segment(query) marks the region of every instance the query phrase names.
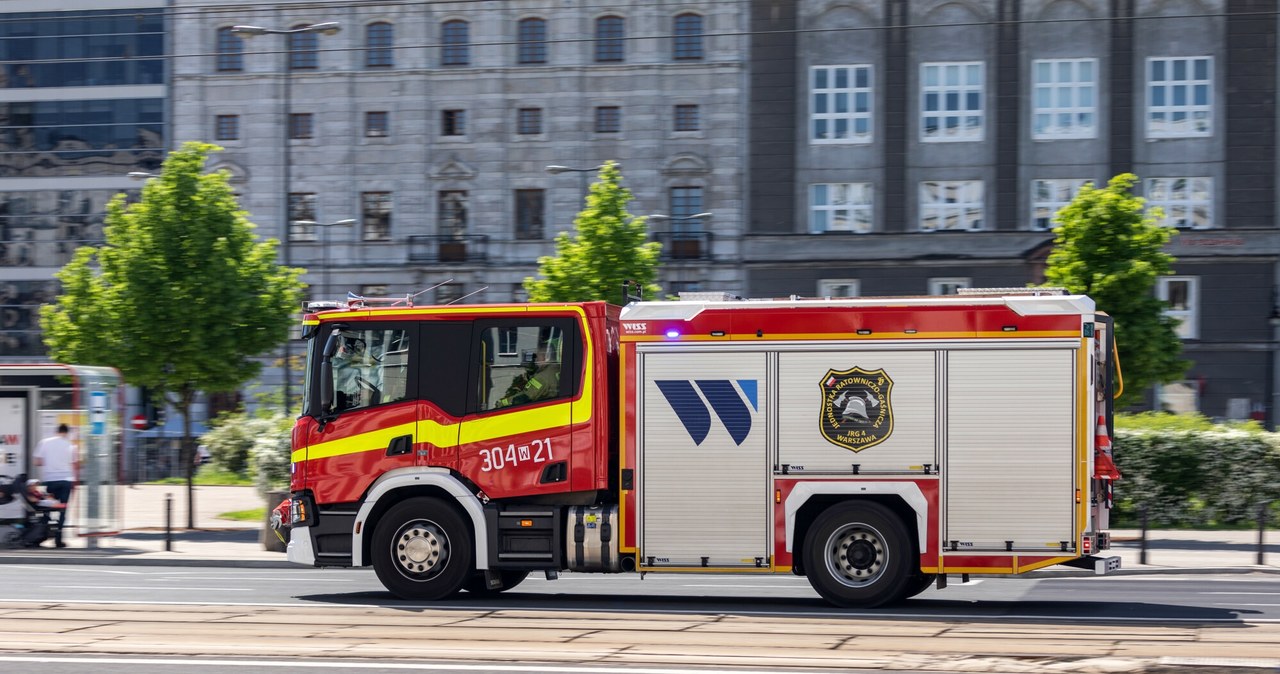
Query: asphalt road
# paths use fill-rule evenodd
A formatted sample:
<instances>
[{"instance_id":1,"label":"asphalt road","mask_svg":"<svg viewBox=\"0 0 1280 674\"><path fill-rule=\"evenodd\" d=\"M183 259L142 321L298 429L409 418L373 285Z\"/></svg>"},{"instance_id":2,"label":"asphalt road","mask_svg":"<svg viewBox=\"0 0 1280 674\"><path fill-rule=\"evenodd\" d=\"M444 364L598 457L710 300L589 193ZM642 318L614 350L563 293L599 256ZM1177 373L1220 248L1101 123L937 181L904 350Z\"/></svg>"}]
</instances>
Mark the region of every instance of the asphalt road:
<instances>
[{"instance_id":1,"label":"asphalt road","mask_svg":"<svg viewBox=\"0 0 1280 674\"><path fill-rule=\"evenodd\" d=\"M954 582L942 590L932 589L900 605L872 610L835 609L821 600L803 578L781 575L750 577L738 575L633 575L564 574L552 582L534 574L516 588L493 598L473 598L465 592L448 601L426 605L397 599L384 590L370 569L337 570L44 565L0 565L0 601L109 602L214 604L287 604L485 609L627 610L677 612L735 612L797 616L983 618L1020 617L1037 619L1255 622L1280 621L1280 576L1264 574L1172 575L1051 578L1017 577Z\"/></svg>"},{"instance_id":2,"label":"asphalt road","mask_svg":"<svg viewBox=\"0 0 1280 674\"><path fill-rule=\"evenodd\" d=\"M535 577L497 598L473 598L467 595L428 605L391 598L369 570L7 565L0 567L0 668L4 670L36 669L47 674L92 670L140 674L240 671L250 661L271 672L322 671L339 663L354 671L505 672L509 674L695 673L918 671L1027 672L1256 672L1280 668L1280 577L1268 574L1176 575L988 579L928 592L899 606L871 611L836 610L822 602L803 579L786 576L664 575L610 577L569 573L554 582Z\"/></svg>"}]
</instances>

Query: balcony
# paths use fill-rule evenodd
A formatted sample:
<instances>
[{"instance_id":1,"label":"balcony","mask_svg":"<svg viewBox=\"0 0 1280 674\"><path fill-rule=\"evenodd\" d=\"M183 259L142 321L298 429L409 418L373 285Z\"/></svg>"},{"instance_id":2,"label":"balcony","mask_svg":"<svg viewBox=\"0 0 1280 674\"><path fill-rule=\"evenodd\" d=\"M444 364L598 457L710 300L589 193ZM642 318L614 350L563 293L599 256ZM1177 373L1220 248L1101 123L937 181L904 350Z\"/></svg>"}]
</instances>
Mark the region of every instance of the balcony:
<instances>
[{"instance_id":1,"label":"balcony","mask_svg":"<svg viewBox=\"0 0 1280 674\"><path fill-rule=\"evenodd\" d=\"M661 259L676 261L684 260L697 261L708 261L712 259L711 254L712 232L695 231L691 232L652 232L652 238L662 244Z\"/></svg>"},{"instance_id":2,"label":"balcony","mask_svg":"<svg viewBox=\"0 0 1280 674\"><path fill-rule=\"evenodd\" d=\"M488 260L488 235L460 235L456 236L440 235L416 235L408 237L409 250L408 255L409 262L422 263L482 263Z\"/></svg>"}]
</instances>

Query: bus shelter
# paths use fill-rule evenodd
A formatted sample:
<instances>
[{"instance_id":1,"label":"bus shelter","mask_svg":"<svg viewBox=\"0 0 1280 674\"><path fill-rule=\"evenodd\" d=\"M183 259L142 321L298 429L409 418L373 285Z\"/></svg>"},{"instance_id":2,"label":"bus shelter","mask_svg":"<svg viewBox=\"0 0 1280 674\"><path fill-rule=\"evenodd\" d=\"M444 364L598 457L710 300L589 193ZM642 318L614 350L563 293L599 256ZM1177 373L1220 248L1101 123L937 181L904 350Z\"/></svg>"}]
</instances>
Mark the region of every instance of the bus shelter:
<instances>
[{"instance_id":1,"label":"bus shelter","mask_svg":"<svg viewBox=\"0 0 1280 674\"><path fill-rule=\"evenodd\" d=\"M80 459L80 470L76 487L70 500L69 535L89 537L91 547L95 537L119 533L119 467L121 463L121 415L124 388L119 372L112 368L61 364L22 364L0 363L0 475L7 481L24 474L39 478L39 471L33 467L32 455L40 440L55 434L60 424L67 424Z\"/></svg>"}]
</instances>

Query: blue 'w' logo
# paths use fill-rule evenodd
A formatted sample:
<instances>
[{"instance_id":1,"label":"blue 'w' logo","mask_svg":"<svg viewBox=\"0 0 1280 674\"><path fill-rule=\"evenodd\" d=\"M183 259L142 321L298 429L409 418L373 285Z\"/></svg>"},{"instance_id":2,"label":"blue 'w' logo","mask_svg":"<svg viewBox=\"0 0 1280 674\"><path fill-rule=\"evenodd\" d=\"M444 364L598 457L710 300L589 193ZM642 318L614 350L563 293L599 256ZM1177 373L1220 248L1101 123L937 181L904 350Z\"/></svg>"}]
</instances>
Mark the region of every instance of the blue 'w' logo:
<instances>
[{"instance_id":1,"label":"blue 'w' logo","mask_svg":"<svg viewBox=\"0 0 1280 674\"><path fill-rule=\"evenodd\" d=\"M737 445L741 445L750 432L752 424L752 410L758 410L757 380L736 380L737 388L732 380L657 380L656 384L696 444L700 445L707 438L711 425L710 413L702 399L704 397ZM701 398L697 392L703 393Z\"/></svg>"}]
</instances>

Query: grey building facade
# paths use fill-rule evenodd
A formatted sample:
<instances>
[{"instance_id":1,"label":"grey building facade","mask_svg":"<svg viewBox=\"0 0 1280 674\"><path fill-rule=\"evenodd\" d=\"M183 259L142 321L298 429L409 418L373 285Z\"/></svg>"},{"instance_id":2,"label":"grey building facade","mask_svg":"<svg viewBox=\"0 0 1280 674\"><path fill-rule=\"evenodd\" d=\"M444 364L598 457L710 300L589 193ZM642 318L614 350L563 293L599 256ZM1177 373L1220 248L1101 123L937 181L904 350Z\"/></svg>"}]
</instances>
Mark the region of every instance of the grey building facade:
<instances>
[{"instance_id":1,"label":"grey building facade","mask_svg":"<svg viewBox=\"0 0 1280 674\"><path fill-rule=\"evenodd\" d=\"M1278 409L1276 171L1277 8L1273 2L1188 0L855 0L752 3L750 184L743 266L750 295L940 294L962 287L1020 286L1040 280L1051 241L1052 216L1087 180L1099 184L1124 171L1140 176L1137 191L1167 214L1163 224L1180 230L1169 250L1178 257L1174 277L1160 280L1159 291L1181 322L1186 356L1195 363L1185 380L1152 392L1150 406L1275 423Z\"/></svg>"}]
</instances>

